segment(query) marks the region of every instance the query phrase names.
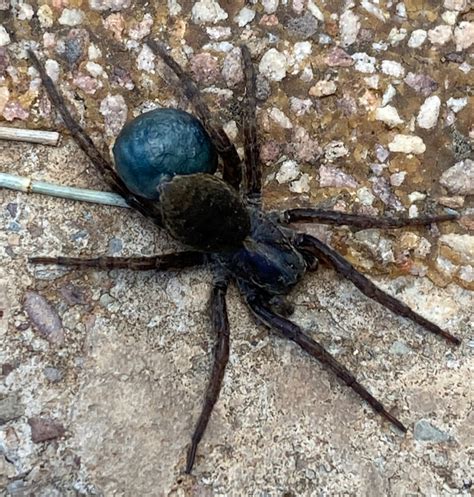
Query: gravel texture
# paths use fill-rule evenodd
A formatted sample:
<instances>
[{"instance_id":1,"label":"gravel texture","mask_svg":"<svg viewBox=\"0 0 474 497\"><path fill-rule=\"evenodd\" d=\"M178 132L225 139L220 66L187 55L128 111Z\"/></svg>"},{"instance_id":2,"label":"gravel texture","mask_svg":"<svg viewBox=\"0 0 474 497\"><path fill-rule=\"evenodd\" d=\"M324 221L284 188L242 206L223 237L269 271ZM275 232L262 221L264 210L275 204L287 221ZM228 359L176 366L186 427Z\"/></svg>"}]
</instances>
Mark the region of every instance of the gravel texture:
<instances>
[{"instance_id":1,"label":"gravel texture","mask_svg":"<svg viewBox=\"0 0 474 497\"><path fill-rule=\"evenodd\" d=\"M206 269L176 273L82 272L27 265L28 255L146 255L174 250L178 245L134 212L0 190L0 496L278 496L472 496L473 399L472 316L474 287L472 141L474 137L472 83L474 19L468 0L420 1L393 2L300 0L216 0L151 2L123 0L12 2L0 1L0 124L64 131L24 53L27 46L35 47L74 111L99 146L107 152L125 121L157 106L190 109L172 76L143 42L149 34L166 42L177 60L191 72L203 90L205 100L242 152L241 116L243 87L238 44L248 44L258 73L258 125L267 209L314 205L360 214L417 216L454 209L462 218L444 226L386 232L305 225L301 227L329 242L382 287L435 322L462 337L463 344L455 349L367 300L357 290L325 268L307 277L291 296L296 305L295 319L310 331L410 428L405 437L384 423L360 399L293 346L256 325L233 288L228 302L232 332L231 356L221 396L200 448L192 477L183 475L186 448L200 407L213 353L207 309L210 275ZM59 148L0 142L0 170L48 181L99 189L105 185L65 132Z\"/></svg>"}]
</instances>

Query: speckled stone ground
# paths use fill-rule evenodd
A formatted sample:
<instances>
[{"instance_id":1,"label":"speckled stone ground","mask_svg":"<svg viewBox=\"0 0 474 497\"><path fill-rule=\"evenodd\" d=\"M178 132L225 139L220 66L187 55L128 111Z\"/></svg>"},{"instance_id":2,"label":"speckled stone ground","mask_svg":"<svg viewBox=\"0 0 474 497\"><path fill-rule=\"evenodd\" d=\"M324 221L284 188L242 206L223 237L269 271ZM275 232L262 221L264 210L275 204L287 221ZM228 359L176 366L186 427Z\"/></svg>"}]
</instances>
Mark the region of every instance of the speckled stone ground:
<instances>
[{"instance_id":1,"label":"speckled stone ground","mask_svg":"<svg viewBox=\"0 0 474 497\"><path fill-rule=\"evenodd\" d=\"M382 309L325 268L306 278L291 297L297 303L295 317L410 427L405 437L383 422L350 391L292 345L256 326L234 289L228 295L233 347L222 393L199 451L193 476L182 475L186 449L208 377L212 347L207 310L210 275L205 269L165 274L118 272L76 272L27 265L26 257L39 254L150 254L174 250L174 242L138 215L128 211L0 190L0 310L0 495L11 496L312 496L466 496L472 494L473 401L472 322L474 272L472 74L473 14L465 0L382 2L325 2L321 0L202 1L134 2L127 0L79 0L9 4L0 0L0 120L2 125L63 130L24 54L25 46L33 44L95 141L106 150L126 120L157 105L187 107L171 76L147 48L143 38L149 34L168 43L174 56L194 74L213 112L239 147L243 144L238 131L242 92L239 43L248 43L259 74L258 118L267 208L320 204L349 212L412 216L452 209L462 215L460 221L436 228L393 232L301 227L329 241L380 285L424 315L464 339L457 349ZM103 183L67 135L58 148L0 142L0 170L64 184L103 188Z\"/></svg>"}]
</instances>

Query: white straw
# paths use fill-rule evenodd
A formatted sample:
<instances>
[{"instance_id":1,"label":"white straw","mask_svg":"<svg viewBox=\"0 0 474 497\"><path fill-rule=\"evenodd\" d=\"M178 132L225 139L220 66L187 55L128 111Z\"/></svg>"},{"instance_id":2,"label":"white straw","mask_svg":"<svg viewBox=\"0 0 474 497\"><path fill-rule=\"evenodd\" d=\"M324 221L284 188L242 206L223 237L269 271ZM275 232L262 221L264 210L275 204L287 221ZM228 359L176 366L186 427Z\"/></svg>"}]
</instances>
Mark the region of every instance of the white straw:
<instances>
[{"instance_id":1,"label":"white straw","mask_svg":"<svg viewBox=\"0 0 474 497\"><path fill-rule=\"evenodd\" d=\"M0 173L0 187L11 189L28 193L36 193L53 196L61 198L88 202L128 208L129 206L121 196L117 194L73 187L64 186L46 182L33 180L25 177L4 173Z\"/></svg>"},{"instance_id":2,"label":"white straw","mask_svg":"<svg viewBox=\"0 0 474 497\"><path fill-rule=\"evenodd\" d=\"M54 146L58 144L60 136L58 132L27 129L8 127L4 127L0 126L0 139L5 140L10 140L42 144Z\"/></svg>"}]
</instances>

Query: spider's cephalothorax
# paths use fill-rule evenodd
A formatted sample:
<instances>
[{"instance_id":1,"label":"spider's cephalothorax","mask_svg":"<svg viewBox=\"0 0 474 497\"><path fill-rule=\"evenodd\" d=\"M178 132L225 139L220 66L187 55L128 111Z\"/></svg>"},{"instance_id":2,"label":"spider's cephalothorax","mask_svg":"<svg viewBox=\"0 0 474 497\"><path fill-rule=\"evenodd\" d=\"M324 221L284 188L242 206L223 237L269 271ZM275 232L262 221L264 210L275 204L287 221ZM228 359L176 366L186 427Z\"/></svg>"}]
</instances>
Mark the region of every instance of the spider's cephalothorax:
<instances>
[{"instance_id":1,"label":"spider's cephalothorax","mask_svg":"<svg viewBox=\"0 0 474 497\"><path fill-rule=\"evenodd\" d=\"M335 251L317 238L290 230L286 224L298 222L317 222L336 225L350 225L356 228L392 228L427 225L436 222L452 220L457 216L447 215L410 219L374 218L312 208L288 210L270 215L263 212L261 204L261 178L256 129L256 79L249 50L242 46L246 90L243 123L245 157L244 168L235 148L221 127L214 124L211 114L193 81L160 44L148 39L147 44L175 73L185 94L193 104L201 124L185 118L186 126L182 126L180 111L169 111L170 122L162 119L167 113L158 113L148 124L149 114L126 125L114 150L120 174L116 172L110 162L102 156L90 138L71 116L64 101L34 53L29 54L51 99L76 141L107 180L111 188L125 198L129 205L149 217L192 250L150 257L102 257L89 259L66 257L35 257L30 262L85 267L154 270L176 269L210 263L214 276L210 301L213 329L217 337L212 374L207 389L201 413L194 431L187 455L186 472L190 472L194 463L197 449L219 395L229 354L229 329L225 297L229 282L236 282L251 311L259 322L300 346L307 353L322 363L367 402L374 410L399 429L406 432L405 426L368 392L347 369L318 342L287 318L289 308L280 297L286 295L308 270L315 270L318 260L324 262L350 281L366 295L397 314L409 319L454 344L460 344L459 339L413 311L403 303L378 288ZM215 168L212 149L216 149L222 161L222 181L211 175ZM175 130L164 138L166 147L160 143L159 135L166 127ZM189 137L182 141L175 131L178 114L179 127ZM190 157L182 144L193 142ZM196 129L204 141L200 144L193 137ZM167 163L165 154L171 154Z\"/></svg>"}]
</instances>

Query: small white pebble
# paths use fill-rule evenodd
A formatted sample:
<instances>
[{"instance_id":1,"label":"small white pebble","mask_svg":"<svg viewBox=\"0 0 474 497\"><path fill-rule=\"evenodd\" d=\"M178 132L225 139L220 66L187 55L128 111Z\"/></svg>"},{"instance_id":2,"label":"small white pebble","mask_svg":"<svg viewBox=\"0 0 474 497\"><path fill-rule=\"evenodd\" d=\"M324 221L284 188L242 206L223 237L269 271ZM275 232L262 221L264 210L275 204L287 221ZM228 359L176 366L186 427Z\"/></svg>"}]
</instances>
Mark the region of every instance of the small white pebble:
<instances>
[{"instance_id":1,"label":"small white pebble","mask_svg":"<svg viewBox=\"0 0 474 497\"><path fill-rule=\"evenodd\" d=\"M360 72L367 73L374 73L375 69L376 59L363 52L357 52L352 55L352 57L355 62L355 69Z\"/></svg>"},{"instance_id":2,"label":"small white pebble","mask_svg":"<svg viewBox=\"0 0 474 497\"><path fill-rule=\"evenodd\" d=\"M90 61L88 61L86 65L86 69L92 77L97 77L101 76L104 72L102 66L94 62Z\"/></svg>"},{"instance_id":3,"label":"small white pebble","mask_svg":"<svg viewBox=\"0 0 474 497\"><path fill-rule=\"evenodd\" d=\"M444 0L444 6L446 9L459 11L463 11L467 8L468 0Z\"/></svg>"},{"instance_id":4,"label":"small white pebble","mask_svg":"<svg viewBox=\"0 0 474 497\"><path fill-rule=\"evenodd\" d=\"M373 4L376 2L371 2L367 0L362 0L361 5L366 11L375 17L383 22L387 21L386 20L386 15L381 8Z\"/></svg>"},{"instance_id":5,"label":"small white pebble","mask_svg":"<svg viewBox=\"0 0 474 497\"><path fill-rule=\"evenodd\" d=\"M404 28L397 29L399 28L394 27L390 32L387 41L393 46L397 46L400 42L406 38L407 34L407 30Z\"/></svg>"},{"instance_id":6,"label":"small white pebble","mask_svg":"<svg viewBox=\"0 0 474 497\"><path fill-rule=\"evenodd\" d=\"M275 107L274 107L270 110L269 115L269 117L277 124L281 127L285 129L289 129L293 128L293 126L289 118L279 109Z\"/></svg>"},{"instance_id":7,"label":"small white pebble","mask_svg":"<svg viewBox=\"0 0 474 497\"><path fill-rule=\"evenodd\" d=\"M238 128L235 120L231 120L224 124L223 128L226 134L227 134L231 141L235 141L238 135Z\"/></svg>"},{"instance_id":8,"label":"small white pebble","mask_svg":"<svg viewBox=\"0 0 474 497\"><path fill-rule=\"evenodd\" d=\"M404 181L407 173L404 171L402 171L397 173L393 173L390 177L390 181L391 185L397 187L401 185Z\"/></svg>"},{"instance_id":9,"label":"small white pebble","mask_svg":"<svg viewBox=\"0 0 474 497\"><path fill-rule=\"evenodd\" d=\"M416 191L414 191L408 195L408 197L411 203L417 202L418 201L422 201L426 199L426 194Z\"/></svg>"},{"instance_id":10,"label":"small white pebble","mask_svg":"<svg viewBox=\"0 0 474 497\"><path fill-rule=\"evenodd\" d=\"M428 37L431 42L436 45L443 45L447 43L451 39L452 35L452 28L447 25L440 25L428 31Z\"/></svg>"},{"instance_id":11,"label":"small white pebble","mask_svg":"<svg viewBox=\"0 0 474 497\"><path fill-rule=\"evenodd\" d=\"M357 197L361 204L367 206L371 206L375 200L375 197L369 188L365 187L361 187L363 188L358 189L356 193Z\"/></svg>"},{"instance_id":12,"label":"small white pebble","mask_svg":"<svg viewBox=\"0 0 474 497\"><path fill-rule=\"evenodd\" d=\"M0 25L0 46L5 46L9 44L10 42L10 37L3 25Z\"/></svg>"},{"instance_id":13,"label":"small white pebble","mask_svg":"<svg viewBox=\"0 0 474 497\"><path fill-rule=\"evenodd\" d=\"M252 21L255 17L255 11L251 9L246 6L244 6L234 18L234 20L238 25L239 27L243 27L245 26Z\"/></svg>"},{"instance_id":14,"label":"small white pebble","mask_svg":"<svg viewBox=\"0 0 474 497\"><path fill-rule=\"evenodd\" d=\"M408 46L411 48L419 48L425 41L427 37L427 33L425 30L421 29L416 29L418 30L413 31L408 42Z\"/></svg>"},{"instance_id":15,"label":"small white pebble","mask_svg":"<svg viewBox=\"0 0 474 497\"><path fill-rule=\"evenodd\" d=\"M444 11L441 17L446 24L447 24L452 26L456 24L456 21L458 16L458 12L454 11Z\"/></svg>"},{"instance_id":16,"label":"small white pebble","mask_svg":"<svg viewBox=\"0 0 474 497\"><path fill-rule=\"evenodd\" d=\"M191 17L193 22L197 24L215 24L228 18L228 14L220 7L219 3L215 0L201 0L194 3L191 12Z\"/></svg>"},{"instance_id":17,"label":"small white pebble","mask_svg":"<svg viewBox=\"0 0 474 497\"><path fill-rule=\"evenodd\" d=\"M406 18L407 16L407 12L405 4L402 2L401 2L396 5L396 14L401 18Z\"/></svg>"},{"instance_id":18,"label":"small white pebble","mask_svg":"<svg viewBox=\"0 0 474 497\"><path fill-rule=\"evenodd\" d=\"M313 96L318 98L328 96L336 93L337 87L334 81L328 81L322 80L317 82L314 86L309 89L309 95Z\"/></svg>"},{"instance_id":19,"label":"small white pebble","mask_svg":"<svg viewBox=\"0 0 474 497\"><path fill-rule=\"evenodd\" d=\"M413 204L409 207L408 212L408 217L411 218L415 218L419 217L419 212L418 207L414 204Z\"/></svg>"},{"instance_id":20,"label":"small white pebble","mask_svg":"<svg viewBox=\"0 0 474 497\"><path fill-rule=\"evenodd\" d=\"M282 163L279 170L276 175L276 179L279 184L287 183L297 179L300 173L300 170L298 165L295 161L291 160L287 160Z\"/></svg>"},{"instance_id":21,"label":"small white pebble","mask_svg":"<svg viewBox=\"0 0 474 497\"><path fill-rule=\"evenodd\" d=\"M287 69L287 61L286 56L274 48L271 48L264 54L260 62L259 67L259 71L268 79L272 81L280 81L285 78Z\"/></svg>"},{"instance_id":22,"label":"small white pebble","mask_svg":"<svg viewBox=\"0 0 474 497\"><path fill-rule=\"evenodd\" d=\"M417 154L421 154L425 152L426 148L425 144L421 138L417 136L409 135L396 134L393 139L388 145L389 150L392 152L400 152L408 154L412 153Z\"/></svg>"},{"instance_id":23,"label":"small white pebble","mask_svg":"<svg viewBox=\"0 0 474 497\"><path fill-rule=\"evenodd\" d=\"M374 75L364 78L365 83L367 84L368 88L375 89L379 89L380 78L379 75Z\"/></svg>"},{"instance_id":24,"label":"small white pebble","mask_svg":"<svg viewBox=\"0 0 474 497\"><path fill-rule=\"evenodd\" d=\"M279 4L279 0L262 0L262 5L266 14L271 14L275 13L277 9Z\"/></svg>"},{"instance_id":25,"label":"small white pebble","mask_svg":"<svg viewBox=\"0 0 474 497\"><path fill-rule=\"evenodd\" d=\"M83 21L85 16L81 10L77 9L69 9L65 8L62 12L61 16L58 20L59 24L69 26L76 26L81 25Z\"/></svg>"},{"instance_id":26,"label":"small white pebble","mask_svg":"<svg viewBox=\"0 0 474 497\"><path fill-rule=\"evenodd\" d=\"M311 178L307 173L303 173L299 179L290 183L289 190L294 193L308 193L310 190L310 182Z\"/></svg>"},{"instance_id":27,"label":"small white pebble","mask_svg":"<svg viewBox=\"0 0 474 497\"><path fill-rule=\"evenodd\" d=\"M332 141L324 147L325 158L328 162L332 162L338 158L342 157L347 155L349 151L348 150L342 141Z\"/></svg>"},{"instance_id":28,"label":"small white pebble","mask_svg":"<svg viewBox=\"0 0 474 497\"><path fill-rule=\"evenodd\" d=\"M307 9L318 21L323 22L325 21L324 16L322 12L313 0L308 0L307 7Z\"/></svg>"},{"instance_id":29,"label":"small white pebble","mask_svg":"<svg viewBox=\"0 0 474 497\"><path fill-rule=\"evenodd\" d=\"M419 127L426 129L430 129L436 126L438 119L440 110L441 102L440 98L436 95L427 98L422 105L418 114L417 119L417 123Z\"/></svg>"},{"instance_id":30,"label":"small white pebble","mask_svg":"<svg viewBox=\"0 0 474 497\"><path fill-rule=\"evenodd\" d=\"M313 102L309 99L300 99L296 97L290 97L290 105L291 111L295 113L296 116L301 116L305 114L310 110L313 105Z\"/></svg>"},{"instance_id":31,"label":"small white pebble","mask_svg":"<svg viewBox=\"0 0 474 497\"><path fill-rule=\"evenodd\" d=\"M383 60L381 64L381 69L384 74L397 78L401 78L405 75L405 70L402 65L398 62L390 60Z\"/></svg>"},{"instance_id":32,"label":"small white pebble","mask_svg":"<svg viewBox=\"0 0 474 497\"><path fill-rule=\"evenodd\" d=\"M155 55L149 47L145 44L142 49L138 55L136 60L137 68L146 72L153 72L155 68L154 59L155 61Z\"/></svg>"},{"instance_id":33,"label":"small white pebble","mask_svg":"<svg viewBox=\"0 0 474 497\"><path fill-rule=\"evenodd\" d=\"M404 122L399 116L397 109L393 106L387 105L387 106L376 109L375 114L375 119L384 122L388 127L392 128Z\"/></svg>"},{"instance_id":34,"label":"small white pebble","mask_svg":"<svg viewBox=\"0 0 474 497\"><path fill-rule=\"evenodd\" d=\"M95 45L91 43L88 47L88 57L90 60L94 60L101 57L102 53L100 49Z\"/></svg>"},{"instance_id":35,"label":"small white pebble","mask_svg":"<svg viewBox=\"0 0 474 497\"><path fill-rule=\"evenodd\" d=\"M382 100L382 106L384 106L388 104L395 96L396 95L396 91L394 86L390 84L387 88L383 95Z\"/></svg>"},{"instance_id":36,"label":"small white pebble","mask_svg":"<svg viewBox=\"0 0 474 497\"><path fill-rule=\"evenodd\" d=\"M19 5L18 18L20 20L31 20L34 14L34 10L33 10L32 6L26 3L22 3Z\"/></svg>"},{"instance_id":37,"label":"small white pebble","mask_svg":"<svg viewBox=\"0 0 474 497\"><path fill-rule=\"evenodd\" d=\"M53 82L57 82L59 78L60 67L57 61L52 59L48 59L45 63L45 68L46 72Z\"/></svg>"},{"instance_id":38,"label":"small white pebble","mask_svg":"<svg viewBox=\"0 0 474 497\"><path fill-rule=\"evenodd\" d=\"M41 27L45 28L49 28L53 26L54 19L53 14L53 12L50 6L46 4L42 4L38 9L37 12L37 16L40 23Z\"/></svg>"},{"instance_id":39,"label":"small white pebble","mask_svg":"<svg viewBox=\"0 0 474 497\"><path fill-rule=\"evenodd\" d=\"M450 98L449 98L447 102L446 101L448 107L455 113L457 113L461 110L466 106L468 102L468 98L466 97L458 98L456 99L452 97Z\"/></svg>"},{"instance_id":40,"label":"small white pebble","mask_svg":"<svg viewBox=\"0 0 474 497\"><path fill-rule=\"evenodd\" d=\"M454 34L456 45L456 50L459 51L468 49L474 42L474 22L462 21L455 29Z\"/></svg>"},{"instance_id":41,"label":"small white pebble","mask_svg":"<svg viewBox=\"0 0 474 497\"><path fill-rule=\"evenodd\" d=\"M348 9L340 16L339 24L340 32L340 37L342 46L346 47L354 43L357 39L358 34L361 26L360 23L359 16L355 14L352 10Z\"/></svg>"},{"instance_id":42,"label":"small white pebble","mask_svg":"<svg viewBox=\"0 0 474 497\"><path fill-rule=\"evenodd\" d=\"M224 27L220 26L212 27L214 26L210 26L206 28L206 31L210 39L215 41L224 40L225 40L231 37L232 32L230 27Z\"/></svg>"}]
</instances>

